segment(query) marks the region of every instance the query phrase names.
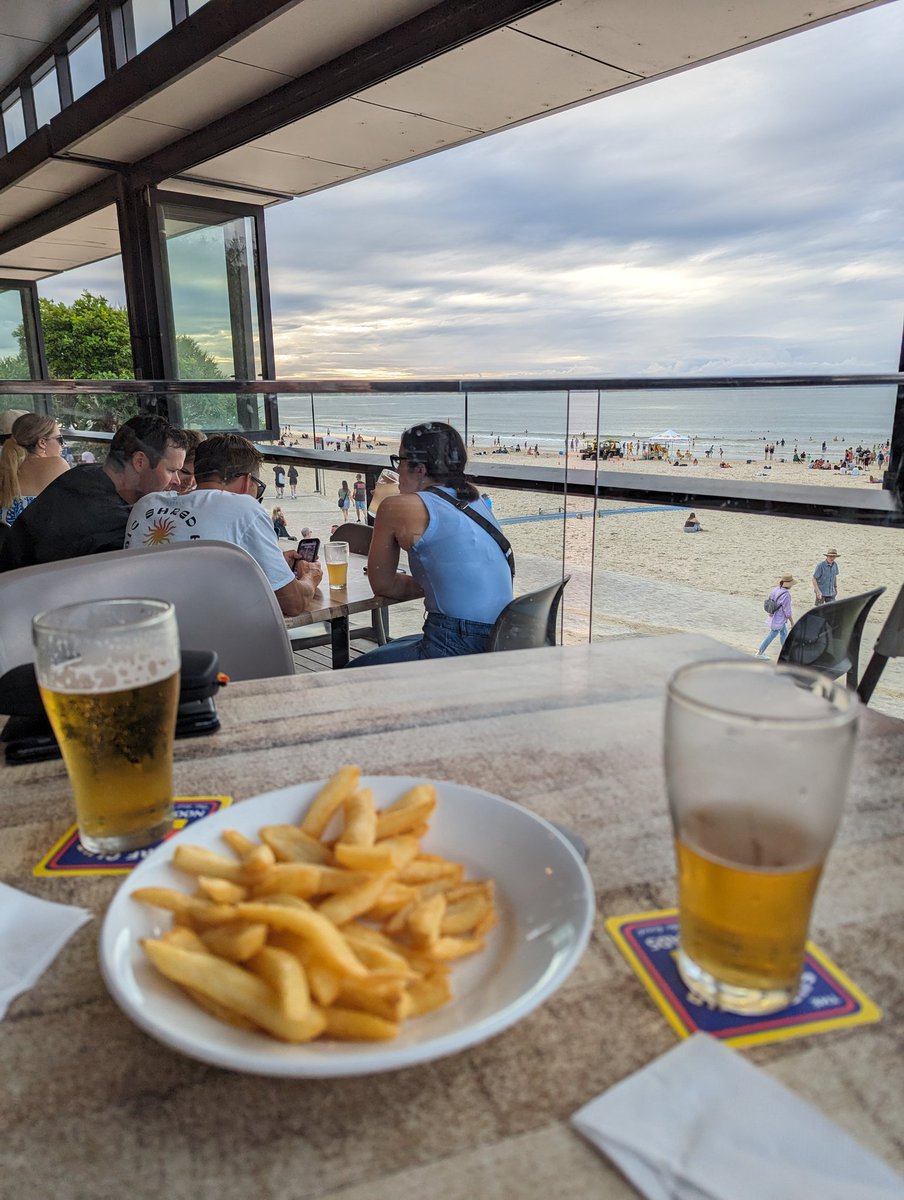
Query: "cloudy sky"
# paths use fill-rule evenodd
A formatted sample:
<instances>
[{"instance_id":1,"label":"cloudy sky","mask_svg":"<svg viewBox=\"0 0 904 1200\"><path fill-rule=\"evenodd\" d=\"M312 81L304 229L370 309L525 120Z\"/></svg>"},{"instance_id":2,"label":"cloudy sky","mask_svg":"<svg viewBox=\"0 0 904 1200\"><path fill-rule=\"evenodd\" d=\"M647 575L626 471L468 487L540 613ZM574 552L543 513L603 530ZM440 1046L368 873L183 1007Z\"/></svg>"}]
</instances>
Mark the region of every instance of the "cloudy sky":
<instances>
[{"instance_id":1,"label":"cloudy sky","mask_svg":"<svg viewBox=\"0 0 904 1200\"><path fill-rule=\"evenodd\" d=\"M733 57L270 210L267 219L278 373L285 377L571 376L885 371L897 369L904 310L904 99L900 87L900 54L904 41L904 0ZM89 285L117 298L113 265L98 264L41 287L54 296Z\"/></svg>"}]
</instances>

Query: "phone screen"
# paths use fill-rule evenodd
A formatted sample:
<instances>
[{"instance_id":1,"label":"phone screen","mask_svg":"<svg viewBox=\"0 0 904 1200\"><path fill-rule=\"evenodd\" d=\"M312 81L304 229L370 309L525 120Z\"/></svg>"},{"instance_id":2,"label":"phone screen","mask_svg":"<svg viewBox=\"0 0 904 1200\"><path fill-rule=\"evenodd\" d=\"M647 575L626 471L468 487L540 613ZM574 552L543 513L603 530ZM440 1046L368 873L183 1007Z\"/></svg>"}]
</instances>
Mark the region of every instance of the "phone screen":
<instances>
[{"instance_id":1,"label":"phone screen","mask_svg":"<svg viewBox=\"0 0 904 1200\"><path fill-rule=\"evenodd\" d=\"M311 562L317 561L319 553L320 543L320 539L316 538L307 538L299 540L297 551L304 561Z\"/></svg>"}]
</instances>

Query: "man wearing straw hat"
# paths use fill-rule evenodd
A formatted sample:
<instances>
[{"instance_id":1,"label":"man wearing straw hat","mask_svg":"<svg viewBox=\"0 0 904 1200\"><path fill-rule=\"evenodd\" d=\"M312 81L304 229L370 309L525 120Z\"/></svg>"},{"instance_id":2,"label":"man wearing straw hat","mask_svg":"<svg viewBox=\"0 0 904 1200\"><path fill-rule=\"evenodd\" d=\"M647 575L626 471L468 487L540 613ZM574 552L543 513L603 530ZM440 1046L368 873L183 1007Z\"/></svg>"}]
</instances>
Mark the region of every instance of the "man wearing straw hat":
<instances>
[{"instance_id":1,"label":"man wearing straw hat","mask_svg":"<svg viewBox=\"0 0 904 1200\"><path fill-rule=\"evenodd\" d=\"M836 583L839 570L836 560L838 556L838 551L832 548L827 550L823 561L818 564L814 572L813 581L815 596L815 606L836 600L837 588Z\"/></svg>"}]
</instances>

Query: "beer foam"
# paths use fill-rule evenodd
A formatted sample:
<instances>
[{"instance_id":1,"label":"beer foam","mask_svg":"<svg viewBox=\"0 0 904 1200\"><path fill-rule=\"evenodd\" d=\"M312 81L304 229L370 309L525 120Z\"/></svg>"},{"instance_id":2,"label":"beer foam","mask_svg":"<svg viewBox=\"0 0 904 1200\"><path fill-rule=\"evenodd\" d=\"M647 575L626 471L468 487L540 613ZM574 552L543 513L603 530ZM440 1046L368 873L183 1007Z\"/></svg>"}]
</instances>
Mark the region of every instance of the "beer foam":
<instances>
[{"instance_id":1,"label":"beer foam","mask_svg":"<svg viewBox=\"0 0 904 1200\"><path fill-rule=\"evenodd\" d=\"M46 664L39 673L39 684L60 693L81 694L101 694L148 686L170 677L180 670L180 657L177 648L157 647L152 654L122 653L122 647L117 644L115 656L109 652L113 647L93 646L90 653L58 663Z\"/></svg>"}]
</instances>

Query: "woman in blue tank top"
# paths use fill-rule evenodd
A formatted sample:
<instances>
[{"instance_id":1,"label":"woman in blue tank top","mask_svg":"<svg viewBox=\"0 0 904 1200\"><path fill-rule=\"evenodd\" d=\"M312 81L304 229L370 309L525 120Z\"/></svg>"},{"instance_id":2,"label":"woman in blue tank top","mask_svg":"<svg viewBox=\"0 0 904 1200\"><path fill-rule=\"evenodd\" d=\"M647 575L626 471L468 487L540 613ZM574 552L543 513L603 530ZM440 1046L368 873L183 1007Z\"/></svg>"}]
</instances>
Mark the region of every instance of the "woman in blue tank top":
<instances>
[{"instance_id":1,"label":"woman in blue tank top","mask_svg":"<svg viewBox=\"0 0 904 1200\"><path fill-rule=\"evenodd\" d=\"M495 619L512 599L512 568L505 550L479 522L468 515L468 509L499 532L498 522L476 488L463 477L468 457L463 439L451 425L430 421L405 431L392 465L399 473L399 495L386 497L377 509L368 562L368 578L375 594L400 599L424 598L426 617L422 633L381 646L348 664L353 667L479 653L486 650ZM400 551L407 551L411 575L397 573Z\"/></svg>"}]
</instances>

